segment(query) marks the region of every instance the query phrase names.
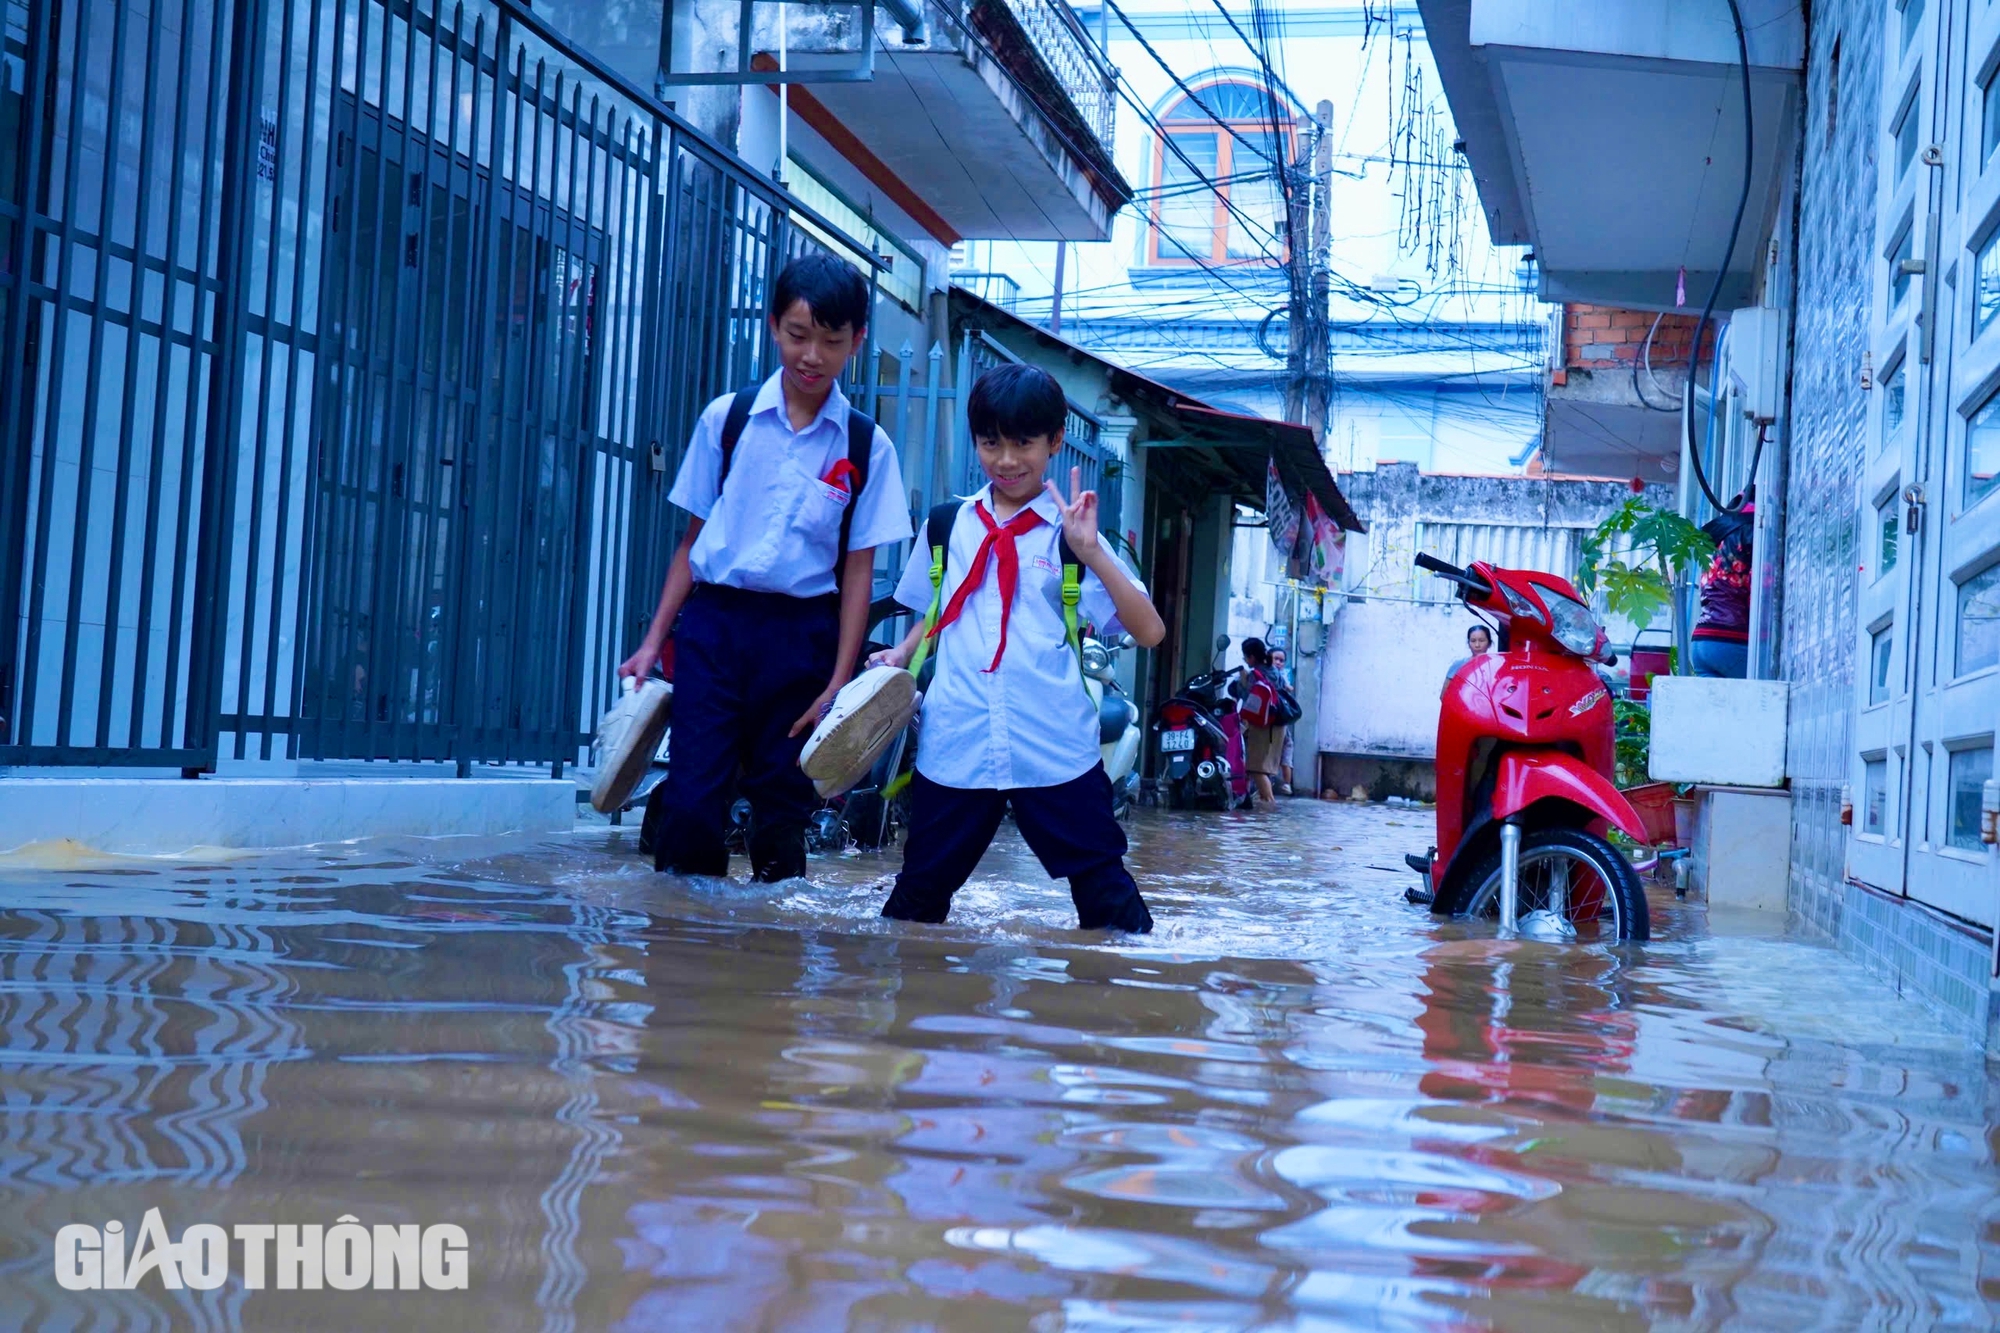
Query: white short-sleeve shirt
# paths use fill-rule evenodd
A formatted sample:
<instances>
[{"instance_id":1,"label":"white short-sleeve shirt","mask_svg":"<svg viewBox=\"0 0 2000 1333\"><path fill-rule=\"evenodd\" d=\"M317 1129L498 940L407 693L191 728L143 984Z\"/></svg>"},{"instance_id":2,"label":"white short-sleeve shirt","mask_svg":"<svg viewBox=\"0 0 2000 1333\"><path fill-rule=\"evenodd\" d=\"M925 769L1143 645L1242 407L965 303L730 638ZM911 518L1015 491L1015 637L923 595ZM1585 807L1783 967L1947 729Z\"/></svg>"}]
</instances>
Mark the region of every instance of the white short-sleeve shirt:
<instances>
[{"instance_id":1,"label":"white short-sleeve shirt","mask_svg":"<svg viewBox=\"0 0 2000 1333\"><path fill-rule=\"evenodd\" d=\"M999 790L1057 785L1084 775L1100 762L1099 717L1084 688L1079 663L1066 638L1061 599L1060 510L1045 491L1030 506L1045 520L1016 539L1020 576L1009 622L1006 650L996 670L986 673L999 644L1001 603L997 555L989 555L983 578L954 622L942 630L933 646L937 670L924 700L916 768L932 781L953 788ZM942 595L945 604L968 574L986 529L972 509L975 499L993 508L988 486L962 503L949 539ZM1094 572L1082 571L1078 620L1108 636L1124 632L1108 590ZM929 550L914 551L896 591L897 601L922 615L932 602Z\"/></svg>"},{"instance_id":2,"label":"white short-sleeve shirt","mask_svg":"<svg viewBox=\"0 0 2000 1333\"><path fill-rule=\"evenodd\" d=\"M734 452L729 476L718 497L721 432L734 395L718 397L702 412L669 496L671 502L705 522L689 554L696 581L806 598L835 592L840 521L849 503L857 505L850 530L850 550L864 550L909 538L912 530L897 452L878 424L874 434L867 484L857 498L828 481L837 463L846 459L849 404L836 384L812 423L794 432L784 405L780 371L761 385Z\"/></svg>"}]
</instances>

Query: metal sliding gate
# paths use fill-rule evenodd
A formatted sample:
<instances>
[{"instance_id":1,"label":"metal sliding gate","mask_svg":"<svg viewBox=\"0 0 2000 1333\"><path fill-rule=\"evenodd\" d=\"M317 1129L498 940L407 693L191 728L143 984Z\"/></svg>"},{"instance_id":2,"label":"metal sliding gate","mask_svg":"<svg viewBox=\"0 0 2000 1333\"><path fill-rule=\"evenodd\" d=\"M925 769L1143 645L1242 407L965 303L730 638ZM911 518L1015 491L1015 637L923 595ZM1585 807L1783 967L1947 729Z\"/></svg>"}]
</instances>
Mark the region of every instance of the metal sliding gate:
<instances>
[{"instance_id":1,"label":"metal sliding gate","mask_svg":"<svg viewBox=\"0 0 2000 1333\"><path fill-rule=\"evenodd\" d=\"M413 0L0 0L0 441L0 763L212 768L221 756L567 763L610 694L612 667L638 639L681 527L663 499L694 416L713 395L757 378L768 361L762 306L778 265L800 249L829 247L879 278L876 257L551 31L518 0L447 5ZM859 406L873 409L873 346L857 359Z\"/></svg>"}]
</instances>

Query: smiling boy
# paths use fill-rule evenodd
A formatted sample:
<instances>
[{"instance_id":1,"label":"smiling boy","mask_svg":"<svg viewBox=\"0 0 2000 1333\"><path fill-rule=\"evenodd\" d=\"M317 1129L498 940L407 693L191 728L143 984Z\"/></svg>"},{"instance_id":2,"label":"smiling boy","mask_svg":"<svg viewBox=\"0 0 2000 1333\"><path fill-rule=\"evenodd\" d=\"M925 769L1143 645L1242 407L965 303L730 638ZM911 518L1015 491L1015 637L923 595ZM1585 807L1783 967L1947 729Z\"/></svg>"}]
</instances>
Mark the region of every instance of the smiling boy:
<instances>
[{"instance_id":1,"label":"smiling boy","mask_svg":"<svg viewBox=\"0 0 2000 1333\"><path fill-rule=\"evenodd\" d=\"M818 800L798 765L799 753L824 707L850 678L863 641L872 592L874 547L911 536L897 452L883 431L850 407L835 381L863 338L869 310L868 286L856 269L821 253L790 260L776 280L769 327L782 369L757 388L714 400L700 418L668 499L691 515L647 636L618 672L631 676L652 671L670 634L675 638L675 692L663 823L654 849L656 869L715 876L728 873L725 826L733 779L752 806L750 858L755 879L768 882L803 875L805 821Z\"/></svg>"},{"instance_id":2,"label":"smiling boy","mask_svg":"<svg viewBox=\"0 0 2000 1333\"><path fill-rule=\"evenodd\" d=\"M1114 816L1112 789L1100 761L1097 711L1085 689L1063 611L1064 561L1079 564L1079 612L1105 636L1126 632L1148 648L1164 639L1164 624L1138 580L1098 538L1096 493L1083 490L1075 469L1067 502L1044 474L1062 444L1068 403L1052 376L1034 367L1012 364L983 374L968 396L968 419L988 484L952 514L938 584L931 581L936 559L912 558L895 595L902 604L927 615L899 645L870 660L906 667L927 637L937 653L936 675L925 698L904 865L881 915L919 922L945 921L953 895L973 872L1010 805L1023 836L1051 877L1068 878L1082 928L1149 932L1153 920L1123 862L1127 839Z\"/></svg>"}]
</instances>

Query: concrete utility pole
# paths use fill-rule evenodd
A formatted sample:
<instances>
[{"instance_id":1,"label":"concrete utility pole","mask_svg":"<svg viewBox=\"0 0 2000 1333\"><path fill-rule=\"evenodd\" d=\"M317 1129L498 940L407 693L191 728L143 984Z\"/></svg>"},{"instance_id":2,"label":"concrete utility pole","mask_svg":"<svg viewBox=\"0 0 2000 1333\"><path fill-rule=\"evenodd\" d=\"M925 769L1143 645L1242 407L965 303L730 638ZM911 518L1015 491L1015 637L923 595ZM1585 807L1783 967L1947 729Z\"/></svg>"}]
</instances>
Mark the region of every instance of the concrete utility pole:
<instances>
[{"instance_id":1,"label":"concrete utility pole","mask_svg":"<svg viewBox=\"0 0 2000 1333\"><path fill-rule=\"evenodd\" d=\"M1291 195L1288 234L1291 250L1289 266L1289 333L1286 420L1309 425L1317 439L1324 440L1330 400L1329 367L1330 205L1333 147L1330 132L1333 114L1332 102L1323 100L1316 107L1311 140L1311 174Z\"/></svg>"},{"instance_id":2,"label":"concrete utility pole","mask_svg":"<svg viewBox=\"0 0 2000 1333\"><path fill-rule=\"evenodd\" d=\"M1311 238L1312 264L1309 291L1311 336L1307 344L1304 420L1323 449L1327 432L1331 393L1330 370L1330 287L1331 195L1333 152L1331 129L1333 110L1330 100L1321 100L1315 109L1316 139L1313 176L1314 208Z\"/></svg>"}]
</instances>

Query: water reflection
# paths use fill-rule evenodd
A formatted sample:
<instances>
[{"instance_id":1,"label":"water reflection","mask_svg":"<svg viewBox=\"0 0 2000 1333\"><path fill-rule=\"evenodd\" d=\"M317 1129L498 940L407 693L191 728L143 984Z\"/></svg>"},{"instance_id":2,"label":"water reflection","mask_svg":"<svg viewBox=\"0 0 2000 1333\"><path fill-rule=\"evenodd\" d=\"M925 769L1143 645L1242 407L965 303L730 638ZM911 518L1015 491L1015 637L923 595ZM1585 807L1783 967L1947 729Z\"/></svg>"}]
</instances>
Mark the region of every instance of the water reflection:
<instances>
[{"instance_id":1,"label":"water reflection","mask_svg":"<svg viewBox=\"0 0 2000 1333\"><path fill-rule=\"evenodd\" d=\"M447 860L422 847L272 857L225 866L135 865L0 874L0 1306L27 1326L739 1329L840 1328L1691 1327L1885 1324L1987 1326L1996 1190L1988 1072L1958 1041L1822 947L1780 938L1707 939L1698 916L1656 901L1662 943L1631 951L1502 942L1407 909L1388 865L1415 834L1378 812L1298 803L1269 818L1141 819L1133 865L1162 925L1150 939L1107 944L1070 932L1071 904L1011 842L998 849L940 929L875 919L888 864L850 857L780 891L652 877L612 833ZM473 1286L465 1293L63 1292L51 1279L51 1238L66 1221L136 1220L153 1205L175 1230L199 1221L458 1222L472 1235Z\"/></svg>"}]
</instances>

